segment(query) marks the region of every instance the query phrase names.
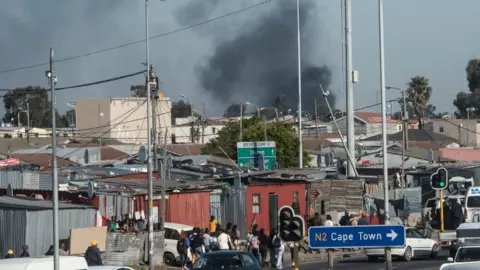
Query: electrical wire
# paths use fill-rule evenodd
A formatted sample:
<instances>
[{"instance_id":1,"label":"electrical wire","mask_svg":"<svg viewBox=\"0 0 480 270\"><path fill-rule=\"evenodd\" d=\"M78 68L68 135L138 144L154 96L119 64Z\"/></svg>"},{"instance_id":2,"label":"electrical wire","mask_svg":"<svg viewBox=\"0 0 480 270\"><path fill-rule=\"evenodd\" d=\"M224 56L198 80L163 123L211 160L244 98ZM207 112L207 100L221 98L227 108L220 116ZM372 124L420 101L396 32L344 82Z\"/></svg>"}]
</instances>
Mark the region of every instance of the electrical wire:
<instances>
[{"instance_id":1,"label":"electrical wire","mask_svg":"<svg viewBox=\"0 0 480 270\"><path fill-rule=\"evenodd\" d=\"M155 35L150 37L149 40L151 40L170 35L213 22L243 12L257 7L270 2L274 0L268 0L261 2L232 12L203 21L183 27L167 32ZM100 50L78 55L62 58L58 60L54 61L55 63L62 62L85 57L94 55L118 49L145 42L145 38L137 41L131 42ZM42 62L44 63L33 64L21 67L11 68L3 70L0 70L0 74L39 67L44 66L50 64L47 62Z\"/></svg>"},{"instance_id":2,"label":"electrical wire","mask_svg":"<svg viewBox=\"0 0 480 270\"><path fill-rule=\"evenodd\" d=\"M142 74L143 74L147 71L146 70L142 70L144 71L141 71L112 78L98 81L83 84L64 87L60 87L55 89L55 91L59 91L78 88L96 85L124 79ZM28 95L30 94L47 93L51 91L48 89L37 90L19 93L15 93L15 89L11 89L12 92L4 95L0 95L0 98L8 96L8 97L13 96Z\"/></svg>"}]
</instances>

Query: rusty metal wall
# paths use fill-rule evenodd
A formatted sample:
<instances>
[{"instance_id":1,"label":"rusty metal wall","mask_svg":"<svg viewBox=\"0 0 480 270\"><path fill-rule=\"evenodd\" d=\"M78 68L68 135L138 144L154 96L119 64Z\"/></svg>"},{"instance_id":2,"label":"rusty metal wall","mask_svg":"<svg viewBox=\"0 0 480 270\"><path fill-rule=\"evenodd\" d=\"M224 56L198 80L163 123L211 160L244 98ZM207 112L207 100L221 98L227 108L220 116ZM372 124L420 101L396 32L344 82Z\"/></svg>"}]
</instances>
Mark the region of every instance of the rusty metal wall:
<instances>
[{"instance_id":1,"label":"rusty metal wall","mask_svg":"<svg viewBox=\"0 0 480 270\"><path fill-rule=\"evenodd\" d=\"M245 238L249 230L247 227L247 218L246 203L247 197L246 193L246 188L241 187L237 190L233 188L224 188L222 195L222 218L224 219L223 224L230 222L237 225L240 233L241 237Z\"/></svg>"},{"instance_id":2,"label":"rusty metal wall","mask_svg":"<svg viewBox=\"0 0 480 270\"><path fill-rule=\"evenodd\" d=\"M187 225L196 226L207 229L210 215L210 192L206 192L195 192L189 193L169 194L169 197L167 206L169 209L166 214L168 214L165 219L170 222L183 224Z\"/></svg>"}]
</instances>

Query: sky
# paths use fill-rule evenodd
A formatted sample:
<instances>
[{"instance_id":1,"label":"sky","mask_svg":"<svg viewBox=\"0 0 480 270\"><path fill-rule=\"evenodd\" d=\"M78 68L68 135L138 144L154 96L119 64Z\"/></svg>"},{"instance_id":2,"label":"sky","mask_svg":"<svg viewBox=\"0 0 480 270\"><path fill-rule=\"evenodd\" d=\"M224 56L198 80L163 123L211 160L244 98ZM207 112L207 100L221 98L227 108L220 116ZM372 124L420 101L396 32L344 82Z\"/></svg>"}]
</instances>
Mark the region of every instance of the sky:
<instances>
[{"instance_id":1,"label":"sky","mask_svg":"<svg viewBox=\"0 0 480 270\"><path fill-rule=\"evenodd\" d=\"M145 39L144 0L45 0L41 1L5 0L0 2L0 90L33 85L48 87L45 75L48 65L5 72L12 69L48 62L50 46L54 48L56 59L85 54ZM470 0L452 1L445 0L399 1L384 1L386 85L404 87L411 77L419 75L429 78L433 91L431 102L440 111L454 112L453 101L457 92L467 89L465 68L469 59L480 57L480 37L477 33L477 12L480 8L480 1ZM195 27L150 40L150 60L157 70L165 95L176 101L184 94L197 108L204 100L208 105L205 113L210 116L220 116L229 104L202 82L200 69L209 63L219 46L261 26L262 18L275 15L281 5L294 5L295 0L274 0L262 5ZM330 91L336 94L335 106L343 110L345 101L342 79L342 46L341 1L299 0L313 2L316 9L309 9L309 24L302 29L302 60L317 66L327 66L331 71ZM354 69L359 71L359 82L354 85L355 108L372 104L380 100L378 28L378 0L352 1L352 40ZM133 45L56 63L55 68L59 87L63 87L97 81L137 72L143 69L141 62L145 62L145 42L139 42ZM153 36L172 31L244 8L262 2L262 0L201 0L209 4L199 4L199 0L149 0L149 33ZM57 92L57 106L62 113L67 109L66 103L82 98L129 96L130 85L143 83L145 79L141 76L89 87ZM235 101L263 102L258 106L269 106L262 97L258 83L244 86L249 78L242 77L234 87L238 90L235 95L225 95ZM294 46L289 46L288 59L294 59L296 52ZM289 18L287 30L295 26L296 21ZM258 44L249 44L244 41L244 45L256 51ZM398 97L400 93L388 92L387 99ZM313 103L312 99L304 95L303 104ZM255 88L243 95L241 90L247 87ZM250 55L248 68L255 66ZM287 41L278 40L279 46ZM1 105L0 116L5 112Z\"/></svg>"}]
</instances>

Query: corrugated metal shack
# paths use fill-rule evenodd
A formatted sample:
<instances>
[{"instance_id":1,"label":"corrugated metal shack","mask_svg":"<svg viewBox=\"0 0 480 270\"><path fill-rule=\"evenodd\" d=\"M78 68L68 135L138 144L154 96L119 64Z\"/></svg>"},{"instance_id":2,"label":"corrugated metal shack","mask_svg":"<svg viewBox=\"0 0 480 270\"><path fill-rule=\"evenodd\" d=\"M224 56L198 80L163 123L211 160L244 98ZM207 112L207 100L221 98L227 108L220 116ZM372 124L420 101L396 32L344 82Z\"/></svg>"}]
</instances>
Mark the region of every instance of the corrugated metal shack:
<instances>
[{"instance_id":1,"label":"corrugated metal shack","mask_svg":"<svg viewBox=\"0 0 480 270\"><path fill-rule=\"evenodd\" d=\"M308 194L308 204L314 211L324 215L330 212L341 212L348 210L353 213L362 211L363 207L363 180L358 180L324 179L310 182L307 186Z\"/></svg>"},{"instance_id":2,"label":"corrugated metal shack","mask_svg":"<svg viewBox=\"0 0 480 270\"><path fill-rule=\"evenodd\" d=\"M9 184L14 189L39 190L52 190L52 174L48 173L33 171L0 171L0 189L7 189ZM69 180L67 177L58 176L59 184L67 184Z\"/></svg>"},{"instance_id":3,"label":"corrugated metal shack","mask_svg":"<svg viewBox=\"0 0 480 270\"><path fill-rule=\"evenodd\" d=\"M43 256L52 244L53 234L53 220L52 201L37 200L15 197L1 196L0 201L0 254L6 254L9 249L14 250L16 256L20 255L22 245L26 244L29 245L31 257ZM96 210L89 206L59 203L59 235L61 240L68 239L72 228L82 228L94 226L94 222Z\"/></svg>"}]
</instances>

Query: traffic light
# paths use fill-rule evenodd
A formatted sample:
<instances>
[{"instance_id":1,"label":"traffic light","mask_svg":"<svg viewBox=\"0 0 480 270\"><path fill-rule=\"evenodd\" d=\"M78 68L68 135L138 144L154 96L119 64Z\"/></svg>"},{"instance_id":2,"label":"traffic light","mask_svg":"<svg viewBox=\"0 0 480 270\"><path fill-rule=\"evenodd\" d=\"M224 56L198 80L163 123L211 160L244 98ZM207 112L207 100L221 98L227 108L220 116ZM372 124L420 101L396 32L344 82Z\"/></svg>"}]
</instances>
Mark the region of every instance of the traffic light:
<instances>
[{"instance_id":1,"label":"traffic light","mask_svg":"<svg viewBox=\"0 0 480 270\"><path fill-rule=\"evenodd\" d=\"M295 214L293 209L289 206L283 206L279 211L279 234L281 239L286 242L295 242L302 241L304 236L304 221L302 217Z\"/></svg>"},{"instance_id":2,"label":"traffic light","mask_svg":"<svg viewBox=\"0 0 480 270\"><path fill-rule=\"evenodd\" d=\"M431 175L430 180L431 187L436 190L442 190L447 188L448 184L448 172L445 168L441 167L437 170L437 172Z\"/></svg>"}]
</instances>

